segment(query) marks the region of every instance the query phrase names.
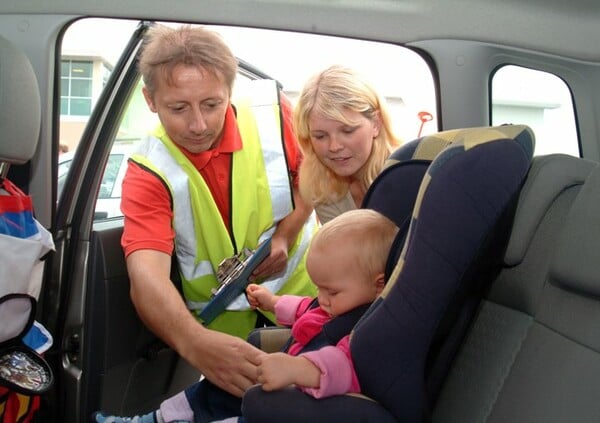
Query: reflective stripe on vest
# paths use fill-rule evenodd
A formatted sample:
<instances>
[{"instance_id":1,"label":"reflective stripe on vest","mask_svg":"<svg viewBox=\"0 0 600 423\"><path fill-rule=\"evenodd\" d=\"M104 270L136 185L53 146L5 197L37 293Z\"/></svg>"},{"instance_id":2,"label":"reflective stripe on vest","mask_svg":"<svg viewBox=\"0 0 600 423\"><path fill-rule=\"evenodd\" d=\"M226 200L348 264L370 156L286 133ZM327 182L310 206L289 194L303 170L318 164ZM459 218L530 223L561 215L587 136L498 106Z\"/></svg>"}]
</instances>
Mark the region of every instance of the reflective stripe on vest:
<instances>
[{"instance_id":1,"label":"reflective stripe on vest","mask_svg":"<svg viewBox=\"0 0 600 423\"><path fill-rule=\"evenodd\" d=\"M277 223L292 211L292 195L281 134L277 96L277 89L273 81L257 81L252 103L243 101L236 104L238 126L243 139L244 148L234 153L232 161L232 228L237 249L245 247L253 249L266 237L271 235ZM175 239L175 248L183 281L184 294L190 309L199 313L210 297L211 289L217 287L215 270L222 259L231 256L236 252L229 234L208 187L199 173L160 127L153 136L146 138L131 159L155 172L168 186L173 199ZM304 272L304 266L296 266L302 262L312 234L316 228L316 221L311 217L309 226L304 228L290 252L287 269L282 276L268 279L265 283L274 292L278 292L297 270ZM249 306L243 294L229 306L227 310L249 310ZM251 211L237 214L237 210ZM270 92L270 99L264 95Z\"/></svg>"}]
</instances>

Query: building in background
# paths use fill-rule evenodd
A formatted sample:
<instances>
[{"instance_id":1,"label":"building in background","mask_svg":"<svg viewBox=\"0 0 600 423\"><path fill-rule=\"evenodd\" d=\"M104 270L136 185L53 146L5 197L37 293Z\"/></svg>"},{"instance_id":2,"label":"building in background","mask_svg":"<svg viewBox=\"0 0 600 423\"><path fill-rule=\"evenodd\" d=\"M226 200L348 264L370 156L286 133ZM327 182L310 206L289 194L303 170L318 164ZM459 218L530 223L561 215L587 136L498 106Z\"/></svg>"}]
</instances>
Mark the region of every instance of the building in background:
<instances>
[{"instance_id":1,"label":"building in background","mask_svg":"<svg viewBox=\"0 0 600 423\"><path fill-rule=\"evenodd\" d=\"M83 55L71 54L64 50L61 58L60 81L60 143L66 145L70 152L76 148L94 106L113 69L113 64L100 55Z\"/></svg>"}]
</instances>

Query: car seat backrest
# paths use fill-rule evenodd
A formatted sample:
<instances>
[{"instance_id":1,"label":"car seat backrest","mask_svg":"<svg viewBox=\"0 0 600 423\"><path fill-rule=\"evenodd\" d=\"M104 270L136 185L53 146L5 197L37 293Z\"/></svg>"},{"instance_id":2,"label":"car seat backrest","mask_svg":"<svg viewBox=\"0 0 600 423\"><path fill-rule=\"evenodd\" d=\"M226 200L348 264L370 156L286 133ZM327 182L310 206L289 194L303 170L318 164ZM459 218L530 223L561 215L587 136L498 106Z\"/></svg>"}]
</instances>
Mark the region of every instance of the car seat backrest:
<instances>
[{"instance_id":1,"label":"car seat backrest","mask_svg":"<svg viewBox=\"0 0 600 423\"><path fill-rule=\"evenodd\" d=\"M41 119L41 109L40 96L36 77L30 62L23 52L6 39L0 37L0 135L0 163L5 164L5 169L0 176L6 176L7 164L23 164L32 158L36 150L39 134Z\"/></svg>"},{"instance_id":2,"label":"car seat backrest","mask_svg":"<svg viewBox=\"0 0 600 423\"><path fill-rule=\"evenodd\" d=\"M571 209L558 240L557 247L550 270L550 282L565 290L572 291L588 296L600 298L600 274L598 267L600 236L600 209L600 173L596 168L589 176Z\"/></svg>"},{"instance_id":3,"label":"car seat backrest","mask_svg":"<svg viewBox=\"0 0 600 423\"><path fill-rule=\"evenodd\" d=\"M443 316L480 249L517 194L528 170L533 152L533 135L527 127L518 125L493 128L473 128L442 134L454 140L430 165L421 185L404 247L393 273L381 296L356 326L351 339L351 351L363 393L381 403L399 421L420 421L427 406L425 390L425 370L430 347Z\"/></svg>"},{"instance_id":4,"label":"car seat backrest","mask_svg":"<svg viewBox=\"0 0 600 423\"><path fill-rule=\"evenodd\" d=\"M497 281L492 284L489 297L495 301L528 314L533 315L548 272L557 237L576 194L579 190L596 164L592 162L564 155L549 155L534 158L531 169L521 192L509 241L504 258L504 269L499 275Z\"/></svg>"},{"instance_id":5,"label":"car seat backrest","mask_svg":"<svg viewBox=\"0 0 600 423\"><path fill-rule=\"evenodd\" d=\"M596 265L600 262L600 167L597 163L564 155L550 155L535 158L520 197L511 236L505 256L505 266L494 282L477 315L446 381L433 414L434 422L461 421L559 422L566 421L598 421L600 405L597 400L600 389L600 336L597 323L600 319L600 281Z\"/></svg>"}]
</instances>

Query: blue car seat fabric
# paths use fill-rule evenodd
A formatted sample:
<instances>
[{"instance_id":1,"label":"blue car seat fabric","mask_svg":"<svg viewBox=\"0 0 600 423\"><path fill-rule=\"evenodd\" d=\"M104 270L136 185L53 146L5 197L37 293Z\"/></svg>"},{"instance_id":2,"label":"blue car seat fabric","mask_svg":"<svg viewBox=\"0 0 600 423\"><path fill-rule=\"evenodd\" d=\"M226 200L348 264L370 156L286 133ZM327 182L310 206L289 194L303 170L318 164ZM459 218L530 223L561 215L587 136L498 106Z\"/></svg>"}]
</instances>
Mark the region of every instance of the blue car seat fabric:
<instances>
[{"instance_id":1,"label":"blue car seat fabric","mask_svg":"<svg viewBox=\"0 0 600 423\"><path fill-rule=\"evenodd\" d=\"M386 162L384 169L368 189L363 201L362 208L367 208L375 210L386 216L398 225L399 231L393 243L387 262L385 276L388 281L399 257L406 237L419 188L428 168L432 161L451 141L435 137L423 137L403 145L394 151Z\"/></svg>"},{"instance_id":2,"label":"blue car seat fabric","mask_svg":"<svg viewBox=\"0 0 600 423\"><path fill-rule=\"evenodd\" d=\"M497 222L518 192L529 168L533 151L533 133L525 126L506 126L495 128L475 128L445 132L438 135L454 140L430 165L420 188L405 244L395 269L381 296L357 324L351 338L351 351L363 393L381 404L400 422L422 422L427 404L425 382L425 369L430 346L443 315L480 248Z\"/></svg>"},{"instance_id":3,"label":"blue car seat fabric","mask_svg":"<svg viewBox=\"0 0 600 423\"><path fill-rule=\"evenodd\" d=\"M368 317L363 319L353 335L352 349L357 355L359 376L365 379L364 393L379 402L360 396L348 395L316 400L295 389L288 389L276 392L265 392L258 386L252 388L244 395L243 412L248 422L277 422L283 419L292 422L341 420L347 422L390 422L411 414L400 414L394 407L395 403L401 404L414 398L414 394L404 395L402 389L419 391L416 396L422 402L415 407L422 412L426 402L424 391L424 369L428 354L427 348L435 330L437 323L410 325L411 319L439 318L450 295L431 289L432 304L439 309L437 313L432 313L424 306L422 316L419 309L412 309L413 316L402 317L400 323L380 321L396 314L385 311L389 307L397 308L393 286L399 283L399 272L407 260L416 262L434 283L443 278L447 272L451 278L461 280L460 267L467 268L469 261L467 249L474 255L476 238L489 229L518 190L529 165L533 149L533 135L526 126L510 126L448 131L418 139L402 146L392 154L385 169L374 182L365 197L363 207L375 209L395 222L401 228L388 259L390 287L386 289L386 296L369 309ZM459 250L463 260L457 263L453 272L446 271L448 264L441 260L441 267L426 255L420 260L421 248L414 249L422 231L431 246L438 242L435 237L440 236L441 250L453 249L453 242L463 243L464 232L474 234L466 237L468 246ZM475 221L470 231L465 223L445 225L440 221L430 229L416 226L416 220L426 222L431 219L435 221L438 215L462 216ZM398 386L392 383L406 374L413 378ZM404 303L399 308L405 313L412 310L410 304ZM473 179L473 171L465 171L464 166L482 173ZM400 421L420 421L420 412L414 412L414 419ZM408 243L414 247L401 249L409 233ZM444 238L439 226L453 236ZM462 209L461 201L468 212L461 213L453 208ZM401 265L395 266L402 251ZM382 391L379 386L392 386ZM489 161L494 162L486 172ZM371 325L379 326L371 331ZM421 334L423 325L427 330ZM423 278L419 276L412 283ZM445 147L446 149L432 162ZM408 269L414 268L409 262ZM389 370L392 375L384 375Z\"/></svg>"}]
</instances>

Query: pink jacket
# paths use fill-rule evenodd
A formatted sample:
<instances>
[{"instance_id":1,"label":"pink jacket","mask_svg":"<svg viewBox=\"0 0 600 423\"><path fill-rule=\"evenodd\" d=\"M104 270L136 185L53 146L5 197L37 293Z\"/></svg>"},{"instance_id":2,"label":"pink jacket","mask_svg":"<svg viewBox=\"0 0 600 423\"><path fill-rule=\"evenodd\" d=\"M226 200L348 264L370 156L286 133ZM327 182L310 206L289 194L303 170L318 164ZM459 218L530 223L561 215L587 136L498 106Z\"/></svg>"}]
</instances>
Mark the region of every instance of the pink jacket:
<instances>
[{"instance_id":1,"label":"pink jacket","mask_svg":"<svg viewBox=\"0 0 600 423\"><path fill-rule=\"evenodd\" d=\"M354 369L349 346L349 335L347 335L334 346L327 346L318 350L299 354L309 360L321 370L320 388L310 388L298 387L303 391L316 398L321 398L348 393L360 393L360 386ZM308 309L313 298L285 295L280 298L275 307L275 313L279 323L292 326L292 335L295 341L290 347L288 353L296 356L304 346L315 336L321 332L323 325L332 318L319 307Z\"/></svg>"}]
</instances>

